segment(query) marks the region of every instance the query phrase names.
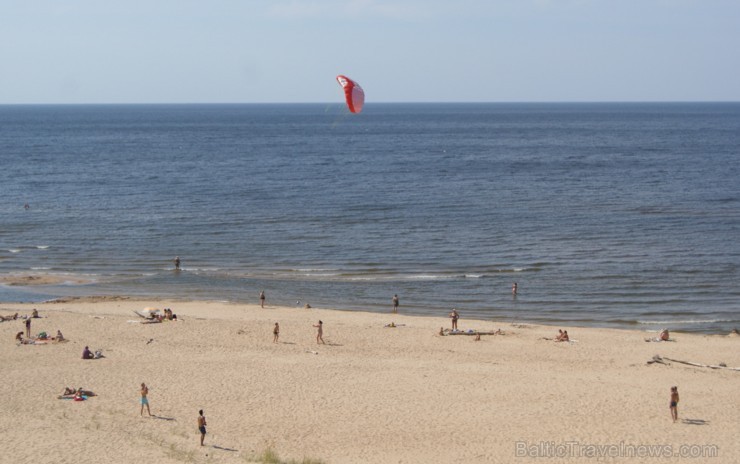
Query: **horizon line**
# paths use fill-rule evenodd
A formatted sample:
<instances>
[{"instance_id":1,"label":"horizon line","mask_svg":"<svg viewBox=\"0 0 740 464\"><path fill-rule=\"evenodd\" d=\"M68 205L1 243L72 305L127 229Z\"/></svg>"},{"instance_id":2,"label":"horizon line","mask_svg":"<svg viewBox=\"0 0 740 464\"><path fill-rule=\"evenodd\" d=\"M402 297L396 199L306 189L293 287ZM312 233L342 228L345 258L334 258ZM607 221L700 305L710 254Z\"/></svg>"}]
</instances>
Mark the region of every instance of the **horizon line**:
<instances>
[{"instance_id":1,"label":"horizon line","mask_svg":"<svg viewBox=\"0 0 740 464\"><path fill-rule=\"evenodd\" d=\"M366 106L372 106L377 104L392 105L459 104L687 104L710 103L740 103L740 100L582 100L569 100L555 101L543 100L539 101L535 100L527 101L520 101L390 101L366 102ZM64 102L6 103L0 102L0 106L124 106L169 105L173 106L180 105L288 105L344 105L343 102L334 101L330 102Z\"/></svg>"}]
</instances>

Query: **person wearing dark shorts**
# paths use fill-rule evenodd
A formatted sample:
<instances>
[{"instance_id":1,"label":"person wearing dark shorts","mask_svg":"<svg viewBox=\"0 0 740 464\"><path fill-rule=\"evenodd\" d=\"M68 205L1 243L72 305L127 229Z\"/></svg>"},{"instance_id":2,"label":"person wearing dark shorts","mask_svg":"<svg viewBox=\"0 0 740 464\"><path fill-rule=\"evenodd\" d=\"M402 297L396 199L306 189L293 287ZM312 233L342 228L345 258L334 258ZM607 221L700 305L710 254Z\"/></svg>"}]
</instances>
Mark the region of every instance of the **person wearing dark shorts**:
<instances>
[{"instance_id":1,"label":"person wearing dark shorts","mask_svg":"<svg viewBox=\"0 0 740 464\"><path fill-rule=\"evenodd\" d=\"M397 313L398 312L399 300L398 296L399 295L395 294L392 299L393 307L393 313Z\"/></svg>"},{"instance_id":2,"label":"person wearing dark shorts","mask_svg":"<svg viewBox=\"0 0 740 464\"><path fill-rule=\"evenodd\" d=\"M199 411L198 424L198 428L201 435L200 441L200 445L204 447L204 440L206 433L206 419L203 413L203 409Z\"/></svg>"},{"instance_id":3,"label":"person wearing dark shorts","mask_svg":"<svg viewBox=\"0 0 740 464\"><path fill-rule=\"evenodd\" d=\"M266 298L264 290L261 290L259 296L261 307L261 308L265 308L264 307L265 300Z\"/></svg>"}]
</instances>

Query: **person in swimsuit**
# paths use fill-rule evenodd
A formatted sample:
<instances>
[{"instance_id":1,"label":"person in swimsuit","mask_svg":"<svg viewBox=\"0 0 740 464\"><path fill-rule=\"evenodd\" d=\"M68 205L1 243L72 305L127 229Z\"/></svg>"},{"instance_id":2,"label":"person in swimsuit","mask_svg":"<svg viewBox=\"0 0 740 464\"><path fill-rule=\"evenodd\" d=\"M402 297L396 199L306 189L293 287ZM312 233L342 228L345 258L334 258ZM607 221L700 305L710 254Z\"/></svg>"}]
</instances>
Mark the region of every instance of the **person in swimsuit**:
<instances>
[{"instance_id":1,"label":"person in swimsuit","mask_svg":"<svg viewBox=\"0 0 740 464\"><path fill-rule=\"evenodd\" d=\"M26 332L26 337L30 338L31 337L30 333L31 329L31 318L27 318L25 322Z\"/></svg>"},{"instance_id":2,"label":"person in swimsuit","mask_svg":"<svg viewBox=\"0 0 740 464\"><path fill-rule=\"evenodd\" d=\"M203 412L202 408L199 412L198 423L198 428L201 435L200 440L200 445L204 447L204 440L206 433L206 426L207 424L206 419L203 413Z\"/></svg>"},{"instance_id":3,"label":"person in swimsuit","mask_svg":"<svg viewBox=\"0 0 740 464\"><path fill-rule=\"evenodd\" d=\"M668 329L663 329L660 334L659 337L660 341L668 341L670 337L670 335Z\"/></svg>"},{"instance_id":4,"label":"person in swimsuit","mask_svg":"<svg viewBox=\"0 0 740 464\"><path fill-rule=\"evenodd\" d=\"M141 408L140 415L144 416L143 415L144 406L146 406L147 411L149 416L152 416L147 396L148 392L148 388L145 383L142 383L140 392L141 396Z\"/></svg>"},{"instance_id":5,"label":"person in swimsuit","mask_svg":"<svg viewBox=\"0 0 740 464\"><path fill-rule=\"evenodd\" d=\"M274 343L278 343L279 333L279 326L278 322L276 322L273 331L274 336L273 341Z\"/></svg>"},{"instance_id":6,"label":"person in swimsuit","mask_svg":"<svg viewBox=\"0 0 740 464\"><path fill-rule=\"evenodd\" d=\"M515 297L517 296L518 286L518 285L515 281L512 286L512 296Z\"/></svg>"},{"instance_id":7,"label":"person in swimsuit","mask_svg":"<svg viewBox=\"0 0 740 464\"><path fill-rule=\"evenodd\" d=\"M678 416L677 409L677 405L679 401L679 394L677 390L677 386L671 387L670 409L672 418L674 423L677 422Z\"/></svg>"},{"instance_id":8,"label":"person in swimsuit","mask_svg":"<svg viewBox=\"0 0 740 464\"><path fill-rule=\"evenodd\" d=\"M179 256L176 256L175 260L174 258L175 269L178 270L180 269L180 264L181 262Z\"/></svg>"},{"instance_id":9,"label":"person in swimsuit","mask_svg":"<svg viewBox=\"0 0 740 464\"><path fill-rule=\"evenodd\" d=\"M456 309L453 308L452 312L449 315L452 321L452 329L456 331L458 327L457 324L459 318L459 314Z\"/></svg>"},{"instance_id":10,"label":"person in swimsuit","mask_svg":"<svg viewBox=\"0 0 740 464\"><path fill-rule=\"evenodd\" d=\"M316 336L317 343L325 344L324 340L323 339L323 323L320 319L318 323L319 324L312 326L316 328L317 328L317 338Z\"/></svg>"},{"instance_id":11,"label":"person in swimsuit","mask_svg":"<svg viewBox=\"0 0 740 464\"><path fill-rule=\"evenodd\" d=\"M397 294L394 294L393 299L392 297L393 308L392 312L394 313L398 313L399 299Z\"/></svg>"},{"instance_id":12,"label":"person in swimsuit","mask_svg":"<svg viewBox=\"0 0 740 464\"><path fill-rule=\"evenodd\" d=\"M261 307L261 308L265 308L264 307L265 300L266 298L264 290L261 290L259 296Z\"/></svg>"}]
</instances>

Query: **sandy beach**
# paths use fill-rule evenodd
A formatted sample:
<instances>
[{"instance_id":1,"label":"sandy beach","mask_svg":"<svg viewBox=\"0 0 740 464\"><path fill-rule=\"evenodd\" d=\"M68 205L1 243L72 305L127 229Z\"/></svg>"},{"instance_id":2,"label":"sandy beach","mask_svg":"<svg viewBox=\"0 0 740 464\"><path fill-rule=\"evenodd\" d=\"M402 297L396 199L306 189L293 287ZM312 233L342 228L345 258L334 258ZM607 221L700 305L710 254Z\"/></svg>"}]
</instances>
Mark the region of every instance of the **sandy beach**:
<instances>
[{"instance_id":1,"label":"sandy beach","mask_svg":"<svg viewBox=\"0 0 740 464\"><path fill-rule=\"evenodd\" d=\"M41 318L32 320L31 333L62 331L69 342L19 346L13 336L26 328L22 320L0 322L2 376L7 394L1 396L3 462L113 463L250 462L269 448L286 460L308 458L327 463L663 462L674 461L732 463L740 456L738 409L740 371L695 367L674 362L647 365L654 355L704 364L740 367L740 336L672 334L673 342L645 342L652 332L565 327L574 343L554 343L558 328L466 319L462 308L459 328L486 331L502 329L505 335L439 336L440 327L451 326L446 314L430 317L282 307L211 302L142 300L98 297L37 304L0 304L0 315L29 315L37 307ZM149 307L172 309L180 321L147 324L133 312ZM82 387L98 394L82 402L56 399L65 387ZM142 381L148 385L152 417L140 415L139 392ZM679 421L673 424L669 412L670 386L680 390ZM199 445L198 410L203 408L208 424L204 448ZM104 359L81 360L84 346L103 351ZM317 345L315 323L323 320L325 345ZM280 322L280 343L273 343L273 323Z\"/></svg>"}]
</instances>

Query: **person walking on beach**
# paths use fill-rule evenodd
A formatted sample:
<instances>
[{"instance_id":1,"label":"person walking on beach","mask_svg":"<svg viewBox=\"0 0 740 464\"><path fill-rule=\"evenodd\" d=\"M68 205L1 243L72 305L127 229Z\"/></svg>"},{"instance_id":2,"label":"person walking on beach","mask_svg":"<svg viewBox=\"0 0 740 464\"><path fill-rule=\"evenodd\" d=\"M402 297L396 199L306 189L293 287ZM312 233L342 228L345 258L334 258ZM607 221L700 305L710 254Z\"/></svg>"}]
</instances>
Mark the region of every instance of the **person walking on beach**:
<instances>
[{"instance_id":1,"label":"person walking on beach","mask_svg":"<svg viewBox=\"0 0 740 464\"><path fill-rule=\"evenodd\" d=\"M264 307L265 300L266 298L264 290L261 290L259 296L261 307L261 308L265 308Z\"/></svg>"},{"instance_id":2,"label":"person walking on beach","mask_svg":"<svg viewBox=\"0 0 740 464\"><path fill-rule=\"evenodd\" d=\"M31 319L30 317L25 320L26 333L26 337L29 338L31 337L31 333L30 335L31 329Z\"/></svg>"},{"instance_id":3,"label":"person walking on beach","mask_svg":"<svg viewBox=\"0 0 740 464\"><path fill-rule=\"evenodd\" d=\"M317 328L317 334L316 341L317 339L317 344L322 343L320 344L325 344L324 340L323 339L323 321L319 320L317 325L312 326L316 328Z\"/></svg>"},{"instance_id":4,"label":"person walking on beach","mask_svg":"<svg viewBox=\"0 0 740 464\"><path fill-rule=\"evenodd\" d=\"M145 405L149 416L152 416L147 396L148 394L148 388L145 383L141 382L141 389L140 391L141 397L140 401L141 405L140 415L143 416L143 412Z\"/></svg>"},{"instance_id":5,"label":"person walking on beach","mask_svg":"<svg viewBox=\"0 0 740 464\"><path fill-rule=\"evenodd\" d=\"M677 409L677 405L679 401L679 394L677 390L677 386L671 387L670 409L672 418L674 423L677 422L678 416Z\"/></svg>"},{"instance_id":6,"label":"person walking on beach","mask_svg":"<svg viewBox=\"0 0 740 464\"><path fill-rule=\"evenodd\" d=\"M279 326L278 322L276 322L273 331L274 336L273 341L274 343L278 343L279 335Z\"/></svg>"},{"instance_id":7,"label":"person walking on beach","mask_svg":"<svg viewBox=\"0 0 740 464\"><path fill-rule=\"evenodd\" d=\"M181 263L179 256L176 256L174 260L175 268L175 270L180 270L180 261Z\"/></svg>"},{"instance_id":8,"label":"person walking on beach","mask_svg":"<svg viewBox=\"0 0 740 464\"><path fill-rule=\"evenodd\" d=\"M452 312L448 315L451 319L452 323L452 329L456 331L458 327L457 323L459 318L459 314L455 308L453 308Z\"/></svg>"},{"instance_id":9,"label":"person walking on beach","mask_svg":"<svg viewBox=\"0 0 740 464\"><path fill-rule=\"evenodd\" d=\"M206 427L207 423L202 408L199 412L198 423L198 428L201 435L200 440L200 445L204 447L204 440L206 433Z\"/></svg>"},{"instance_id":10,"label":"person walking on beach","mask_svg":"<svg viewBox=\"0 0 740 464\"><path fill-rule=\"evenodd\" d=\"M394 294L393 299L392 297L393 308L392 312L394 313L398 313L399 299L397 294Z\"/></svg>"}]
</instances>

